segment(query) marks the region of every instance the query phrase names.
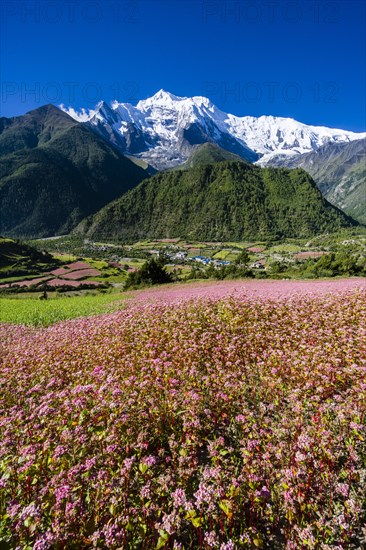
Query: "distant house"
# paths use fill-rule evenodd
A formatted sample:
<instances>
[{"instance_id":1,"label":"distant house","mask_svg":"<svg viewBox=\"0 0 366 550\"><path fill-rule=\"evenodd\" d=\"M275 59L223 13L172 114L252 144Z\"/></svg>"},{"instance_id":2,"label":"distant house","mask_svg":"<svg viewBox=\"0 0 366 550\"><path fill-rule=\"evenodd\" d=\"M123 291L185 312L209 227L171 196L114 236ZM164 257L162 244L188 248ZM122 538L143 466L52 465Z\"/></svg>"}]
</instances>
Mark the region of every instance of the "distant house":
<instances>
[{"instance_id":1,"label":"distant house","mask_svg":"<svg viewBox=\"0 0 366 550\"><path fill-rule=\"evenodd\" d=\"M192 258L192 260L207 265L211 263L211 259L201 256L196 256Z\"/></svg>"},{"instance_id":2,"label":"distant house","mask_svg":"<svg viewBox=\"0 0 366 550\"><path fill-rule=\"evenodd\" d=\"M172 255L172 259L179 260L183 260L187 258L188 254L186 251L178 251L173 257Z\"/></svg>"},{"instance_id":3,"label":"distant house","mask_svg":"<svg viewBox=\"0 0 366 550\"><path fill-rule=\"evenodd\" d=\"M258 260L251 264L250 267L252 269L265 269L265 261L263 260Z\"/></svg>"},{"instance_id":4,"label":"distant house","mask_svg":"<svg viewBox=\"0 0 366 550\"><path fill-rule=\"evenodd\" d=\"M216 267L222 267L220 266L230 265L230 261L223 260L219 260L217 259L213 261L213 265Z\"/></svg>"}]
</instances>

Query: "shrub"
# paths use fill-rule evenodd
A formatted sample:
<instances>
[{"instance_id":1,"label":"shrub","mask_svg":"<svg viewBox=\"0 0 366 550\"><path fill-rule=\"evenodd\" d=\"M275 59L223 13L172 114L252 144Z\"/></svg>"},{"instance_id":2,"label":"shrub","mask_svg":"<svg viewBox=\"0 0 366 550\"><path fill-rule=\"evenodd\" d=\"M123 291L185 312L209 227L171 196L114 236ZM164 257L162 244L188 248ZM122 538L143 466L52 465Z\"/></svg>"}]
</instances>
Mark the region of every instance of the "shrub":
<instances>
[{"instance_id":1,"label":"shrub","mask_svg":"<svg viewBox=\"0 0 366 550\"><path fill-rule=\"evenodd\" d=\"M131 273L129 273L125 284L125 288L137 287L145 285L149 285L160 284L168 283L173 281L173 277L167 272L162 260L152 258L148 261L144 263L142 267L138 271Z\"/></svg>"}]
</instances>

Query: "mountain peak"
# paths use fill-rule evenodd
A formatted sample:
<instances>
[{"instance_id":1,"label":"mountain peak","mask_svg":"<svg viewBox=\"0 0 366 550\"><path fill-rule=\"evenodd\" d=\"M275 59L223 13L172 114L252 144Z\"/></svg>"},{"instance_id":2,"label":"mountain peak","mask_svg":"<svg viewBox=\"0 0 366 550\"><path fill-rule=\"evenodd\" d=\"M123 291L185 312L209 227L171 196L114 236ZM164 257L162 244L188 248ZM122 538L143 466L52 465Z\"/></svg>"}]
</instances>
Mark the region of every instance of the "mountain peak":
<instances>
[{"instance_id":1,"label":"mountain peak","mask_svg":"<svg viewBox=\"0 0 366 550\"><path fill-rule=\"evenodd\" d=\"M65 112L59 108L52 104L46 104L42 106L41 106L26 113L26 115L32 115L30 116L41 115L57 115L61 117L65 117Z\"/></svg>"},{"instance_id":2,"label":"mountain peak","mask_svg":"<svg viewBox=\"0 0 366 550\"><path fill-rule=\"evenodd\" d=\"M201 96L187 97L175 95L161 88L152 96L139 101L136 106L129 103L112 102L110 106L102 102L93 110L77 112L71 109L66 109L67 113L80 122L91 123L104 137L108 135L114 144L119 144L121 151L139 156L157 169L171 168L184 163L192 152L194 147L205 142L213 142L221 147L248 160L265 164L278 155L289 157L312 151L329 142L344 142L362 138L366 135L341 130L307 125L290 118L267 116L254 117L250 116L238 116L224 112L215 105L209 98Z\"/></svg>"},{"instance_id":3,"label":"mountain peak","mask_svg":"<svg viewBox=\"0 0 366 550\"><path fill-rule=\"evenodd\" d=\"M184 99L169 92L164 90L165 89L160 89L160 90L150 98L151 99L159 100L162 99L179 100Z\"/></svg>"},{"instance_id":4,"label":"mountain peak","mask_svg":"<svg viewBox=\"0 0 366 550\"><path fill-rule=\"evenodd\" d=\"M144 100L139 101L136 108L140 109L155 107L155 106L162 107L166 107L170 108L174 106L178 102L188 99L184 97L180 97L170 93L162 89L160 90L150 97Z\"/></svg>"},{"instance_id":5,"label":"mountain peak","mask_svg":"<svg viewBox=\"0 0 366 550\"><path fill-rule=\"evenodd\" d=\"M14 117L12 120L17 124L23 124L26 120L28 124L32 124L40 122L43 125L51 125L55 128L66 128L74 126L76 123L75 119L63 110L51 104L47 104L27 112L24 116Z\"/></svg>"},{"instance_id":6,"label":"mountain peak","mask_svg":"<svg viewBox=\"0 0 366 550\"><path fill-rule=\"evenodd\" d=\"M109 119L110 118L114 119L115 115L114 116L114 112L110 106L103 100L97 104L97 105L95 109L95 114L101 118Z\"/></svg>"},{"instance_id":7,"label":"mountain peak","mask_svg":"<svg viewBox=\"0 0 366 550\"><path fill-rule=\"evenodd\" d=\"M51 104L46 104L39 107L33 110L33 111L44 112L44 113L49 112L61 112L59 108L54 105L50 103Z\"/></svg>"},{"instance_id":8,"label":"mountain peak","mask_svg":"<svg viewBox=\"0 0 366 550\"><path fill-rule=\"evenodd\" d=\"M78 111L71 106L67 108L64 104L60 104L59 107L62 111L71 117L78 122L82 122L84 123L89 121L98 111L98 106L94 109L88 109L82 108Z\"/></svg>"},{"instance_id":9,"label":"mountain peak","mask_svg":"<svg viewBox=\"0 0 366 550\"><path fill-rule=\"evenodd\" d=\"M99 111L104 108L105 109L110 109L109 105L103 100L102 100L98 102L95 109Z\"/></svg>"}]
</instances>

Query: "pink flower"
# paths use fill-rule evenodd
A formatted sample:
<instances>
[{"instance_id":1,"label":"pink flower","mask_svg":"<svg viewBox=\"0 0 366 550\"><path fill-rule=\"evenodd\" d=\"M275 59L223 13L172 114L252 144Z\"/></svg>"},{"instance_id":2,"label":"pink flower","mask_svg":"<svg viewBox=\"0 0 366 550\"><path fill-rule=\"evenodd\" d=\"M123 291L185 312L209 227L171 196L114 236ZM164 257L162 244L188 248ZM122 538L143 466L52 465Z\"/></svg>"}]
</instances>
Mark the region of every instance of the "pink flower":
<instances>
[{"instance_id":1,"label":"pink flower","mask_svg":"<svg viewBox=\"0 0 366 550\"><path fill-rule=\"evenodd\" d=\"M142 462L148 466L150 467L156 464L156 457L152 455L144 457L143 456Z\"/></svg>"},{"instance_id":2,"label":"pink flower","mask_svg":"<svg viewBox=\"0 0 366 550\"><path fill-rule=\"evenodd\" d=\"M337 492L345 497L347 497L349 492L349 485L345 483L338 483L336 486L336 488Z\"/></svg>"},{"instance_id":3,"label":"pink flower","mask_svg":"<svg viewBox=\"0 0 366 550\"><path fill-rule=\"evenodd\" d=\"M184 506L186 503L186 497L184 489L178 488L172 494L174 505L176 507Z\"/></svg>"},{"instance_id":4,"label":"pink flower","mask_svg":"<svg viewBox=\"0 0 366 550\"><path fill-rule=\"evenodd\" d=\"M56 459L66 454L67 452L67 448L63 446L59 445L54 449L53 456Z\"/></svg>"},{"instance_id":5,"label":"pink flower","mask_svg":"<svg viewBox=\"0 0 366 550\"><path fill-rule=\"evenodd\" d=\"M205 543L210 547L208 548L218 548L219 546L219 541L217 536L215 532L211 531L210 532L206 532L204 536Z\"/></svg>"},{"instance_id":6,"label":"pink flower","mask_svg":"<svg viewBox=\"0 0 366 550\"><path fill-rule=\"evenodd\" d=\"M56 488L54 492L56 500L56 504L60 504L63 500L68 498L69 497L71 492L71 488L68 484L63 485L63 486Z\"/></svg>"}]
</instances>

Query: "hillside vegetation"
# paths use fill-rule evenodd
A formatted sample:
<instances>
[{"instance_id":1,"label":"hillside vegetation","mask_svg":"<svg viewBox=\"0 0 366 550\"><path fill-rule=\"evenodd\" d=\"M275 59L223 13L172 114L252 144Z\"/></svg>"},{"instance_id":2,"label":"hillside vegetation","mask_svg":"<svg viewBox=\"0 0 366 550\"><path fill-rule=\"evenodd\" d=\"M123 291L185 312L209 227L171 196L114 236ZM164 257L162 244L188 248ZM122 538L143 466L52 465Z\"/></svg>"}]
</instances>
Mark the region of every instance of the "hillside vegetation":
<instances>
[{"instance_id":1,"label":"hillside vegetation","mask_svg":"<svg viewBox=\"0 0 366 550\"><path fill-rule=\"evenodd\" d=\"M346 143L330 143L313 152L278 161L278 165L285 165L291 168L299 167L304 169L313 177L326 199L362 223L366 223L366 142L364 138Z\"/></svg>"},{"instance_id":2,"label":"hillside vegetation","mask_svg":"<svg viewBox=\"0 0 366 550\"><path fill-rule=\"evenodd\" d=\"M128 240L181 237L198 240L220 240L224 241L265 238L306 237L322 232L330 232L357 224L323 198L311 177L301 169L263 168L241 162L228 162L200 165L188 170L167 171L154 176L84 221L76 228L75 232L88 237L113 238Z\"/></svg>"},{"instance_id":3,"label":"hillside vegetation","mask_svg":"<svg viewBox=\"0 0 366 550\"><path fill-rule=\"evenodd\" d=\"M147 174L145 170L126 158L94 133L52 105L46 105L23 116L10 119L0 118L0 233L14 237L43 237L67 233L86 216L95 212L103 206L140 182Z\"/></svg>"},{"instance_id":4,"label":"hillside vegetation","mask_svg":"<svg viewBox=\"0 0 366 550\"><path fill-rule=\"evenodd\" d=\"M58 266L59 262L46 252L38 250L24 243L18 242L12 239L0 237L0 277L8 277L14 275L29 274Z\"/></svg>"},{"instance_id":5,"label":"hillside vegetation","mask_svg":"<svg viewBox=\"0 0 366 550\"><path fill-rule=\"evenodd\" d=\"M227 161L231 161L247 163L243 158L224 149L213 143L205 143L198 146L194 151L186 162L178 167L177 169L187 169L202 165L212 164L213 163Z\"/></svg>"}]
</instances>

